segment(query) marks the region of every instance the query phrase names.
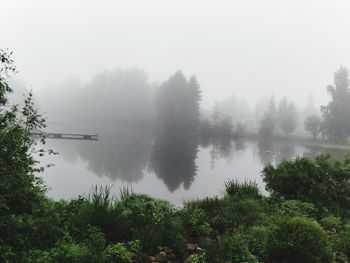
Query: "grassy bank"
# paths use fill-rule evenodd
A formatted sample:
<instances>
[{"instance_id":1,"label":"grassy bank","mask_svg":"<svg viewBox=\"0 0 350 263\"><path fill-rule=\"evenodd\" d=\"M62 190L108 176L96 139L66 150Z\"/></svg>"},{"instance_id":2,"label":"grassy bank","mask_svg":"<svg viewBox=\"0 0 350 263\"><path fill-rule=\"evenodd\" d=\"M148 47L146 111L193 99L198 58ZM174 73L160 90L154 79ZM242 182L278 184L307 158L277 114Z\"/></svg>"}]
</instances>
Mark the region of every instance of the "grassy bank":
<instances>
[{"instance_id":1,"label":"grassy bank","mask_svg":"<svg viewBox=\"0 0 350 263\"><path fill-rule=\"evenodd\" d=\"M292 143L296 143L306 145L306 146L317 147L320 149L327 150L335 150L350 151L350 144L337 144L329 142L330 141L325 138L319 138L313 139L315 138L310 137L310 135L302 131L297 131L296 133L289 136L285 136L281 134L273 134L269 140L271 140L275 142ZM248 128L245 133L244 138L252 140L259 140L260 136L259 138L258 130L253 128Z\"/></svg>"}]
</instances>

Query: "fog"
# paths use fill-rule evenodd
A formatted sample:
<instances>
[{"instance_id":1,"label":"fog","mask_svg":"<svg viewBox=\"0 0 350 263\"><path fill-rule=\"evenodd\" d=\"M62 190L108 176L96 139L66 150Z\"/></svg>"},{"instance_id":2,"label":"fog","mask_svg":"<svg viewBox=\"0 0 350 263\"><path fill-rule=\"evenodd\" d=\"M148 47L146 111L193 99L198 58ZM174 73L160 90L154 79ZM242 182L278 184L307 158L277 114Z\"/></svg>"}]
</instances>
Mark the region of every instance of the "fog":
<instances>
[{"instance_id":1,"label":"fog","mask_svg":"<svg viewBox=\"0 0 350 263\"><path fill-rule=\"evenodd\" d=\"M268 97L272 94L279 99L285 96L302 107L306 105L308 97L311 93L317 105L327 102L328 98L325 87L332 82L334 72L341 66L350 66L350 30L350 1L322 1L318 0L300 1L291 0L279 1L266 0L218 1L167 1L161 0L139 1L87 1L83 0L67 1L36 1L2 0L0 21L1 27L0 43L2 48L13 50L18 72L17 78L37 93L71 79L75 79L87 84L95 74L107 70L138 68L147 72L150 82L162 82L179 69L187 75L195 74L201 86L204 108L211 109L214 102L236 95L253 105L263 97Z\"/></svg>"},{"instance_id":2,"label":"fog","mask_svg":"<svg viewBox=\"0 0 350 263\"><path fill-rule=\"evenodd\" d=\"M136 191L143 192L180 204L186 198L219 194L225 181L234 178L240 180L253 179L258 182L260 189L264 188L260 173L264 165L299 156L313 157L332 144L348 144L350 137L350 91L349 87L350 47L350 1L247 0L237 1L170 1L160 0L138 1L35 1L1 0L1 17L0 51L13 52L12 56L18 72L7 81L14 91L9 100L14 103L23 103L23 93L32 89L38 111L47 118L47 128L30 133L60 134L82 136L83 140L48 140L47 148L59 151L60 156L42 160L57 165L45 171L43 177L49 188L49 196L59 199L87 193L91 184L114 184L119 187L132 185ZM328 149L334 156L342 157L345 149ZM73 182L68 189L67 181Z\"/></svg>"}]
</instances>

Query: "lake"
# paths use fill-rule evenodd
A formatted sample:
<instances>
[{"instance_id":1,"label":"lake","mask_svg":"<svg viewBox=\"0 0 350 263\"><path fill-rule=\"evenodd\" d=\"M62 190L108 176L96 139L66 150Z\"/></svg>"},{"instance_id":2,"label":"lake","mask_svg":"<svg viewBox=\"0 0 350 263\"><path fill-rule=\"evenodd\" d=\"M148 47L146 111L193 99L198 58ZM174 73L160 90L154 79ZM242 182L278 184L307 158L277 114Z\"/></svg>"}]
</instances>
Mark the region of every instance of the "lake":
<instances>
[{"instance_id":1,"label":"lake","mask_svg":"<svg viewBox=\"0 0 350 263\"><path fill-rule=\"evenodd\" d=\"M265 164L271 163L275 164L284 159L291 159L297 156L315 156L320 150L299 143L246 140L218 140L202 141L190 147L176 142L158 142L150 134L139 132L119 131L100 134L98 141L61 140L47 139L47 147L59 152L59 155L46 157L42 160L42 164L53 163L53 167L46 169L42 176L48 188L48 196L57 199L68 199L82 195L87 196L94 185L101 186L112 185L112 192L118 195L121 188L128 187L138 193L145 193L157 198L165 199L176 205L181 205L183 201L210 196L221 195L226 181L236 179L240 181L249 180L255 180L264 193L264 184L261 177L261 172Z\"/></svg>"}]
</instances>

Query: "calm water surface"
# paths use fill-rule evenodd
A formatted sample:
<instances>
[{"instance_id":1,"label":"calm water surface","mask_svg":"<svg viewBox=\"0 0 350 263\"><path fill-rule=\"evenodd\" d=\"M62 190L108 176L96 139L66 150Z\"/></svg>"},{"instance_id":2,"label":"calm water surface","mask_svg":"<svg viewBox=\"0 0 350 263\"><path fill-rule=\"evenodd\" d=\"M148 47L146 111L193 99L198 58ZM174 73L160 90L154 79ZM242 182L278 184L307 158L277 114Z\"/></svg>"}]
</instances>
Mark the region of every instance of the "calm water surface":
<instances>
[{"instance_id":1,"label":"calm water surface","mask_svg":"<svg viewBox=\"0 0 350 263\"><path fill-rule=\"evenodd\" d=\"M148 135L127 132L123 133L100 134L100 141L48 140L48 146L61 154L44 158L43 163L55 163L54 167L48 168L42 176L49 189L47 194L54 199L67 199L83 195L88 195L93 185L113 185L112 192L118 195L121 187L131 187L134 192L145 193L158 198L166 199L175 205L179 205L186 200L222 194L225 182L231 179L237 179L242 182L247 179L256 181L263 192L265 187L260 176L265 163L277 163L283 159L291 159L297 156L315 156L319 151L300 144L291 143L263 142L242 140L238 141L218 140L198 143L197 150L193 152L193 145L189 148L176 142L159 142Z\"/></svg>"}]
</instances>

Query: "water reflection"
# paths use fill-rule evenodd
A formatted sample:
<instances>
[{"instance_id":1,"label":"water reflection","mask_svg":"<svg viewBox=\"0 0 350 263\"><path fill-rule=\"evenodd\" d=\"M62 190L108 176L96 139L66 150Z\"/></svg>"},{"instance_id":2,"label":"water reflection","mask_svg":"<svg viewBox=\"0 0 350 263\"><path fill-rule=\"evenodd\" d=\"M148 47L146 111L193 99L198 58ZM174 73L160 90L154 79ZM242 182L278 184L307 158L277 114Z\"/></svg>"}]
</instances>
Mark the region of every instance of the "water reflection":
<instances>
[{"instance_id":1,"label":"water reflection","mask_svg":"<svg viewBox=\"0 0 350 263\"><path fill-rule=\"evenodd\" d=\"M276 161L277 163L283 160L285 160L292 159L295 155L296 153L295 144L291 143L279 143L281 144L277 144L279 148L279 153L277 156Z\"/></svg>"},{"instance_id":2,"label":"water reflection","mask_svg":"<svg viewBox=\"0 0 350 263\"><path fill-rule=\"evenodd\" d=\"M261 163L262 163L265 165L270 163L274 163L275 158L273 157L275 156L273 144L272 140L268 139L259 139L257 144L258 148L258 155L260 159Z\"/></svg>"},{"instance_id":3,"label":"water reflection","mask_svg":"<svg viewBox=\"0 0 350 263\"><path fill-rule=\"evenodd\" d=\"M161 136L157 138L153 148L153 152L151 160L151 166L154 172L166 185L170 192L173 192L182 185L185 189L189 189L195 177L197 169L197 166L195 161L197 157L198 147L197 143L178 136L171 138Z\"/></svg>"},{"instance_id":4,"label":"water reflection","mask_svg":"<svg viewBox=\"0 0 350 263\"><path fill-rule=\"evenodd\" d=\"M270 139L259 139L257 144L258 146L258 153L261 163L265 165L270 164L276 164L283 160L290 159L292 159L296 154L296 147L295 143L287 142L276 142Z\"/></svg>"},{"instance_id":5,"label":"water reflection","mask_svg":"<svg viewBox=\"0 0 350 263\"><path fill-rule=\"evenodd\" d=\"M350 153L345 149L338 148L328 148L320 146L314 145L308 145L308 146L304 152L303 155L304 156L311 158L315 157L318 154L322 152L324 153L328 153L335 157L336 159L340 159L344 158L345 155Z\"/></svg>"},{"instance_id":6,"label":"water reflection","mask_svg":"<svg viewBox=\"0 0 350 263\"><path fill-rule=\"evenodd\" d=\"M108 177L112 182L116 180L130 184L140 182L152 173L163 182L167 189L172 193L181 187L186 190L190 188L197 177L198 165L205 165L213 171L212 176L220 176L219 172L222 168L223 163L218 161L224 158L227 162L227 167L231 167L228 173L234 177L245 172L250 169L247 165L255 166L257 170L254 175L258 177L261 167L269 163L276 164L284 159L291 159L300 154L312 158L323 150L316 147L308 147L290 142L276 142L269 140L250 141L222 139L200 140L200 144L193 136L180 136L174 132L168 132L158 133L156 137L151 128L131 127L127 129L122 129L99 133L101 139L97 142L78 141L55 141L54 149L59 151L62 159L74 164L79 158L85 161L89 170L100 177ZM201 149L201 162L197 160L199 149ZM238 165L243 165L243 159L245 164L241 167ZM344 152L338 154L343 156ZM259 157L257 162L255 156ZM204 152L207 157L203 157ZM252 155L248 153L252 151Z\"/></svg>"},{"instance_id":7,"label":"water reflection","mask_svg":"<svg viewBox=\"0 0 350 263\"><path fill-rule=\"evenodd\" d=\"M214 170L216 161L222 158L224 158L230 161L232 161L233 157L233 141L228 137L221 137L223 138L216 137L209 139L206 137L200 139L202 149L203 148L206 148L210 146L210 166L212 170L213 168Z\"/></svg>"},{"instance_id":8,"label":"water reflection","mask_svg":"<svg viewBox=\"0 0 350 263\"><path fill-rule=\"evenodd\" d=\"M152 139L149 133L145 132L140 132L134 129L128 129L106 133L100 134L101 141L95 145L92 143L80 145L79 153L82 159L88 161L88 169L99 176L108 176L113 181L119 179L128 183L136 182L142 179L144 170L147 166L149 158Z\"/></svg>"},{"instance_id":9,"label":"water reflection","mask_svg":"<svg viewBox=\"0 0 350 263\"><path fill-rule=\"evenodd\" d=\"M79 157L87 163L87 169L100 177L109 177L111 181L120 180L127 183L133 183L142 179L144 172L148 165L152 147L153 139L151 128L147 128L147 126L143 126L143 129L132 127L121 129L106 129L109 131L99 131L99 141L72 141L60 140L54 141L54 149L59 152L62 159L71 163L76 162Z\"/></svg>"},{"instance_id":10,"label":"water reflection","mask_svg":"<svg viewBox=\"0 0 350 263\"><path fill-rule=\"evenodd\" d=\"M243 149L243 152L246 148L245 140L242 138L240 138L234 141L234 147L236 151L242 151Z\"/></svg>"}]
</instances>

